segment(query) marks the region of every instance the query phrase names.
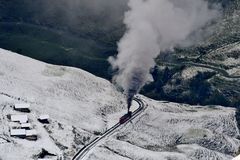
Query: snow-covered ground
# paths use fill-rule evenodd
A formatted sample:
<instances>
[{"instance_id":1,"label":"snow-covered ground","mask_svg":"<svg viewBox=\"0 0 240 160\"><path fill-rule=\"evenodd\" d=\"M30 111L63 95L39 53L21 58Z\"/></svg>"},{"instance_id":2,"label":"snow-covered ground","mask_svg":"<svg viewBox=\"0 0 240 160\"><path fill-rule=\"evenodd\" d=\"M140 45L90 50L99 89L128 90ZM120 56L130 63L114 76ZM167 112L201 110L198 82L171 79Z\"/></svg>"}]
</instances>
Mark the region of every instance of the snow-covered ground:
<instances>
[{"instance_id":1,"label":"snow-covered ground","mask_svg":"<svg viewBox=\"0 0 240 160\"><path fill-rule=\"evenodd\" d=\"M231 160L240 160L240 155L238 156Z\"/></svg>"},{"instance_id":2,"label":"snow-covered ground","mask_svg":"<svg viewBox=\"0 0 240 160\"><path fill-rule=\"evenodd\" d=\"M201 67L197 67L193 66L195 67L188 67L182 71L181 76L184 80L189 80L196 76L199 72L213 72L213 70L206 68Z\"/></svg>"},{"instance_id":3,"label":"snow-covered ground","mask_svg":"<svg viewBox=\"0 0 240 160\"><path fill-rule=\"evenodd\" d=\"M75 153L79 149L117 122L119 118L126 110L123 95L117 91L111 83L79 69L68 67L51 65L41 62L4 50L0 50L0 126L0 159L7 160L25 160L36 159L37 155L44 149L51 153L57 155L52 157L53 159L62 156L66 159L70 159ZM154 101L148 98L142 97L147 107L143 113L131 123L127 124L120 128L110 137L104 142L93 149L86 159L91 160L127 160L131 159L138 160L142 159L157 160L193 160L197 159L204 160L229 160L238 150L240 142L237 138L239 134L235 118L235 110L231 108L191 106L180 104ZM6 115L22 113L13 110L12 103L30 103L31 113L27 113L31 123L38 133L38 141L32 141L10 137L9 133L9 129L12 125ZM36 120L40 114L46 114L50 115L50 124L42 124Z\"/></svg>"},{"instance_id":4,"label":"snow-covered ground","mask_svg":"<svg viewBox=\"0 0 240 160\"><path fill-rule=\"evenodd\" d=\"M0 129L0 159L7 160L22 160L31 159L33 155L37 155L43 148L52 153L58 155L62 154L66 157L72 157L77 149L81 148L98 134L104 131L112 124L119 120L114 116L119 117L126 109L123 103L125 97L117 91L111 83L79 69L67 67L50 65L4 50L0 50L0 106L1 118L0 123L2 127ZM10 124L7 118L7 114L22 114L14 111L9 105L16 103L26 102L31 104L31 113L27 114L31 122L38 132L39 140L35 142L9 137L9 132ZM49 125L42 125L36 120L40 114L49 114L51 121ZM114 114L113 119L111 114Z\"/></svg>"},{"instance_id":5,"label":"snow-covered ground","mask_svg":"<svg viewBox=\"0 0 240 160\"><path fill-rule=\"evenodd\" d=\"M239 54L240 50L240 46L239 42L238 42L224 46L209 53L204 56L203 57L204 61L207 62L212 63L213 61L216 65L217 64L230 67L235 67L240 65L240 58Z\"/></svg>"},{"instance_id":6,"label":"snow-covered ground","mask_svg":"<svg viewBox=\"0 0 240 160\"><path fill-rule=\"evenodd\" d=\"M233 76L240 76L240 66L238 66L232 69L227 70L228 73Z\"/></svg>"},{"instance_id":7,"label":"snow-covered ground","mask_svg":"<svg viewBox=\"0 0 240 160\"><path fill-rule=\"evenodd\" d=\"M87 160L109 160L113 158L121 160L131 160L129 159L140 160L144 159L153 160L228 160L232 159L234 154L239 151L240 142L237 138L239 133L235 120L235 113L234 109L217 106L208 107L196 106L190 106L182 104L162 102L158 102L150 99L143 98L148 106L144 113L131 124L124 126L104 143L100 145L88 156Z\"/></svg>"}]
</instances>

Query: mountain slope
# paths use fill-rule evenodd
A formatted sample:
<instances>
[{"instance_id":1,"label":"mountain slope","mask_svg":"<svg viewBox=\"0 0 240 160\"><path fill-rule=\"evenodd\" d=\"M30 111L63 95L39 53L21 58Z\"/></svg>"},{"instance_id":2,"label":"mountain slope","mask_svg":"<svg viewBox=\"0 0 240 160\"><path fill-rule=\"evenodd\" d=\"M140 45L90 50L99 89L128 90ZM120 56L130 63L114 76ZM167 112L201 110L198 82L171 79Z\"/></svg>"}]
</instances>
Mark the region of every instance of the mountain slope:
<instances>
[{"instance_id":1,"label":"mountain slope","mask_svg":"<svg viewBox=\"0 0 240 160\"><path fill-rule=\"evenodd\" d=\"M86 144L111 127L126 110L124 102L124 96L116 90L114 86L109 82L79 69L61 66L57 66L48 64L38 61L1 49L0 54L0 122L0 159L9 160L17 160L35 159L39 156L43 149L57 156L51 156L51 158L64 157L64 159L70 159L80 149ZM89 160L120 159L120 160L135 159L171 159L195 159L201 157L205 160L211 158L221 160L229 159L238 152L240 142L237 138L239 137L239 131L237 127L235 116L235 109L216 106L195 106L166 102L159 102L140 96L145 102L146 109L142 114L131 123L124 125L104 142L93 149L88 157ZM10 107L15 103L27 103L31 103L31 113L27 113L31 123L38 133L38 141L31 141L10 137L9 130L12 126L16 126L18 123L11 123L7 116L11 114L21 114ZM50 115L50 124L42 124L37 121L38 116L46 113Z\"/></svg>"},{"instance_id":2,"label":"mountain slope","mask_svg":"<svg viewBox=\"0 0 240 160\"><path fill-rule=\"evenodd\" d=\"M146 104L149 104L144 113L130 124L126 125L104 143L100 145L89 155L88 160L109 160L115 155L116 159L122 160L129 159L167 160L171 159L178 160L228 160L234 158L231 156L235 155L239 148L240 142L237 138L240 135L236 123L234 109L221 107L217 106L213 107L192 106L167 102L159 102L149 99L143 97Z\"/></svg>"},{"instance_id":3,"label":"mountain slope","mask_svg":"<svg viewBox=\"0 0 240 160\"><path fill-rule=\"evenodd\" d=\"M110 80L112 76L107 58L117 53L116 43L125 32L125 28L123 22L124 13L127 9L127 0L102 0L101 2L97 0L92 0L90 4L88 0L52 0L51 2L46 0L37 0L33 1L25 0L20 1L16 0L9 1L5 0L0 2L0 47L43 61L53 64L58 64L77 67L83 69L96 75ZM240 82L239 78L228 78L231 77L239 77L240 68L239 65L239 51L228 52L224 48L230 49L235 46L239 45L240 0L207 0L211 3L216 3L220 6L222 6L223 16L206 31L212 33L210 37L207 36L205 40L201 43L189 48L178 48L175 52L165 54L161 52L160 57L156 60L158 65L167 68L166 71L159 69L155 81L149 85L145 86L141 93L146 96L159 100L165 100L183 103L207 105L211 104L235 107L240 106L240 87L235 87L235 85L239 86ZM186 71L193 70L197 75L187 80L178 75ZM210 68L210 71L204 72ZM215 55L219 50L220 52Z\"/></svg>"},{"instance_id":4,"label":"mountain slope","mask_svg":"<svg viewBox=\"0 0 240 160\"><path fill-rule=\"evenodd\" d=\"M31 146L35 146L31 153L36 155L40 150L40 149L45 147L56 154L61 154L60 150L63 149L64 156L73 156L76 147L80 147L96 136L95 134L102 132L107 129L109 123L113 123L111 119L108 119L109 114L118 112L123 110L124 105L121 105L123 100L123 95L116 91L112 85L108 81L94 76L84 71L67 67L50 65L3 50L1 50L0 69L1 76L0 83L1 83L0 90L1 106L2 110L1 123L6 126L0 131L7 141L4 141L0 148L6 153L0 154L0 158L5 159L11 159L11 153L15 150L23 150L22 153L27 153L19 157L19 159L25 159L22 157L32 157L29 154L28 142L21 140L10 138L8 128L10 121L6 118L8 114L19 114L21 113L14 112L10 105L15 102L20 103L26 102L31 104L31 108L32 112L29 114L30 120L40 133L39 132L40 141L31 143ZM36 120L40 114L46 114L46 113L50 115L51 123L48 125L41 125ZM17 143L16 148L6 142ZM38 145L42 139L48 143L42 143ZM57 150L52 147L61 148ZM49 143L53 145L48 145Z\"/></svg>"}]
</instances>

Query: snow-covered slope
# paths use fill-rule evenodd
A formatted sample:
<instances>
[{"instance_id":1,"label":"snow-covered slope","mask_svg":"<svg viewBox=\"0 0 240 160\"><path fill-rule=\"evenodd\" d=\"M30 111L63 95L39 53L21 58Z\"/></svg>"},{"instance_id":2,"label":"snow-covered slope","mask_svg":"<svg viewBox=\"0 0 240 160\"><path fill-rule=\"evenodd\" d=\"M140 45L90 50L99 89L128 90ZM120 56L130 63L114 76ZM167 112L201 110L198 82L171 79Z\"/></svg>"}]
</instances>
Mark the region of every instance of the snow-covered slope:
<instances>
[{"instance_id":1,"label":"snow-covered slope","mask_svg":"<svg viewBox=\"0 0 240 160\"><path fill-rule=\"evenodd\" d=\"M0 159L8 160L15 160L14 155L19 160L24 160L29 159L34 155L38 154L43 148L57 155L61 154L63 148L64 156L73 156L76 148L82 147L86 143L94 137L94 133L102 132L107 129L109 123L114 123L107 119L111 113L115 113L124 109L123 100L123 95L116 91L110 82L78 69L60 66L49 65L5 50L0 50L0 91L1 119L0 123L3 128L0 128ZM31 142L9 137L9 120L6 118L8 114L22 114L13 111L10 105L16 103L26 102L31 104L31 113L29 115L31 121L39 133L39 140L35 142ZM52 122L48 125L43 125L37 122L37 117L42 114L49 114ZM1 139L2 135L4 139Z\"/></svg>"},{"instance_id":2,"label":"snow-covered slope","mask_svg":"<svg viewBox=\"0 0 240 160\"><path fill-rule=\"evenodd\" d=\"M124 102L124 96L116 90L111 83L79 69L68 67L51 65L28 58L5 50L0 50L0 126L0 159L7 160L23 160L36 159L38 154L44 149L53 154L58 155L50 157L54 159L62 156L67 159L74 155L77 149L79 149L109 127L116 122L126 109ZM181 104L162 102L157 102L147 98L142 97L147 107L140 117L136 118L133 122L123 126L104 142L91 151L87 159L92 160L113 160L111 159L127 160L131 159L138 160L142 159L165 160L193 160L197 159L206 160L211 159L226 160L230 159L238 150L240 142L237 138L239 134L235 118L235 110L230 108L191 106ZM13 125L7 117L11 114L22 114L12 109L12 104L24 102L31 104L31 113L27 113L32 124L38 133L38 141L31 141L10 137L9 130ZM36 120L40 114L50 114L50 124L42 124Z\"/></svg>"},{"instance_id":3,"label":"snow-covered slope","mask_svg":"<svg viewBox=\"0 0 240 160\"><path fill-rule=\"evenodd\" d=\"M158 102L143 97L143 98L148 106L144 113L130 124L123 127L104 143L98 146L95 151L93 151L86 160L110 160L114 157L120 160L127 160L131 159L138 160L219 160L230 160L239 151L240 141L236 138L240 135L235 120L235 113L234 109L217 106L212 107L192 106L167 102Z\"/></svg>"}]
</instances>

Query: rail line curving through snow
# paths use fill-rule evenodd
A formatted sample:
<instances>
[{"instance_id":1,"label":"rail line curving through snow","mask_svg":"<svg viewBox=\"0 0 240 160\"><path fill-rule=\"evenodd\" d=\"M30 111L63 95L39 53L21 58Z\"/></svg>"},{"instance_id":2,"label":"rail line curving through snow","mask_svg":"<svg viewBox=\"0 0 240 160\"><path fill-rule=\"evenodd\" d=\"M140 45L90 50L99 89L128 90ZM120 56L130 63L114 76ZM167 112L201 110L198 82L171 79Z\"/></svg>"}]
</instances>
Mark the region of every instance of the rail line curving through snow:
<instances>
[{"instance_id":1,"label":"rail line curving through snow","mask_svg":"<svg viewBox=\"0 0 240 160\"><path fill-rule=\"evenodd\" d=\"M130 122L130 121L134 119L138 116L140 115L144 108L145 107L144 104L141 99L136 98L132 99L137 102L139 106L138 109L137 109L132 113L132 117L128 120L125 123L121 124L119 122L109 129L104 133L100 136L96 138L88 144L84 146L81 150L78 151L72 159L73 160L80 160L84 158L85 158L85 157L91 149L92 149L100 142L105 138L109 136L117 129L124 124L126 124Z\"/></svg>"}]
</instances>

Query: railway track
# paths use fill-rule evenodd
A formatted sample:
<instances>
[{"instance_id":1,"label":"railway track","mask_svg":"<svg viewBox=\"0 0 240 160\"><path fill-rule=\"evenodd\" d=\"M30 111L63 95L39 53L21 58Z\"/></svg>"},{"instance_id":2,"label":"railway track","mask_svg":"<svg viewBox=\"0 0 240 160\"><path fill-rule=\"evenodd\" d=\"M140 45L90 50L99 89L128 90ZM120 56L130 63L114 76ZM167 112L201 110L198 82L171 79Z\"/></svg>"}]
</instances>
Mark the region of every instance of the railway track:
<instances>
[{"instance_id":1,"label":"railway track","mask_svg":"<svg viewBox=\"0 0 240 160\"><path fill-rule=\"evenodd\" d=\"M119 123L119 122L109 129L99 137L96 138L88 144L84 146L81 150L78 151L72 159L73 160L81 160L88 154L90 150L94 148L96 145L107 137L111 135L114 131L124 124L126 124L140 115L144 108L144 103L142 102L143 101L137 98L132 99L135 101L139 104L138 110L137 108L132 114L132 117L124 123L122 124Z\"/></svg>"}]
</instances>

